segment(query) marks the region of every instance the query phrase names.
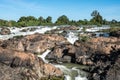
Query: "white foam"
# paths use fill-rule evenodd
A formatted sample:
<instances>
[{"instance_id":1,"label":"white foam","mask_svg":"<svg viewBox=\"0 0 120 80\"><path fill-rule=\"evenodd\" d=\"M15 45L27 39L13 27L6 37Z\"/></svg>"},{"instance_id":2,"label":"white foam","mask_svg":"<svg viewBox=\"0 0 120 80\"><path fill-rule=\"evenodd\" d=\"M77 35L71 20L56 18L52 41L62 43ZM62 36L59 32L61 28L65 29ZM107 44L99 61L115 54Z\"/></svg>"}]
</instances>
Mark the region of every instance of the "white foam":
<instances>
[{"instance_id":1,"label":"white foam","mask_svg":"<svg viewBox=\"0 0 120 80\"><path fill-rule=\"evenodd\" d=\"M68 36L66 37L68 41L72 44L74 44L75 41L79 39L78 38L75 34L76 33L70 32L66 35Z\"/></svg>"},{"instance_id":2,"label":"white foam","mask_svg":"<svg viewBox=\"0 0 120 80\"><path fill-rule=\"evenodd\" d=\"M52 50L46 50L42 55L38 55L38 57L41 57L44 62L47 63L49 62L44 58L48 55L47 54Z\"/></svg>"},{"instance_id":3,"label":"white foam","mask_svg":"<svg viewBox=\"0 0 120 80\"><path fill-rule=\"evenodd\" d=\"M70 75L65 75L64 74L65 78L64 80L71 80L71 79Z\"/></svg>"},{"instance_id":4,"label":"white foam","mask_svg":"<svg viewBox=\"0 0 120 80\"><path fill-rule=\"evenodd\" d=\"M49 30L56 29L57 27L58 26L50 27L44 26L46 27L38 26L31 26L29 27L24 27L20 28L12 27L7 27L10 29L11 33L12 34L6 35L0 35L0 39L5 39L3 40L11 38L15 36L24 35L22 36L27 35L28 35L36 33L40 33L44 34L45 32ZM32 28L36 28L36 30L34 31L29 31L29 30L25 32L21 32L21 30L26 29L30 28L28 29Z\"/></svg>"}]
</instances>

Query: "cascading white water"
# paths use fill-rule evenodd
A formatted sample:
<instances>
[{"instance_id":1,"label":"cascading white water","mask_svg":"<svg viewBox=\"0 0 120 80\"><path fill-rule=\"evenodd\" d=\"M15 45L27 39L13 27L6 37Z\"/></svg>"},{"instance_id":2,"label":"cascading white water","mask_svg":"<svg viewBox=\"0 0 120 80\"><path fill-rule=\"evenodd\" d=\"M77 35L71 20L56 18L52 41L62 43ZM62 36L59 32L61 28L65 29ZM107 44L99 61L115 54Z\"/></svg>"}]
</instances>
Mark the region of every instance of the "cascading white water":
<instances>
[{"instance_id":1,"label":"cascading white water","mask_svg":"<svg viewBox=\"0 0 120 80\"><path fill-rule=\"evenodd\" d=\"M64 80L71 80L71 79L70 75L65 75L64 74L65 78Z\"/></svg>"},{"instance_id":2,"label":"cascading white water","mask_svg":"<svg viewBox=\"0 0 120 80\"><path fill-rule=\"evenodd\" d=\"M80 73L80 70L75 67L74 67L71 69L77 71L78 75L78 76L75 77L75 80L87 80L87 78L86 77L82 77Z\"/></svg>"},{"instance_id":3,"label":"cascading white water","mask_svg":"<svg viewBox=\"0 0 120 80\"><path fill-rule=\"evenodd\" d=\"M71 73L71 69L70 69L63 65L56 65L54 66L60 69L60 70L64 72L65 76L64 74L65 78L64 80L72 80L71 75L70 77Z\"/></svg>"},{"instance_id":4,"label":"cascading white water","mask_svg":"<svg viewBox=\"0 0 120 80\"><path fill-rule=\"evenodd\" d=\"M76 33L70 32L66 35L68 36L66 37L68 41L72 44L74 44L75 41L79 39L78 38L75 34Z\"/></svg>"},{"instance_id":5,"label":"cascading white water","mask_svg":"<svg viewBox=\"0 0 120 80\"><path fill-rule=\"evenodd\" d=\"M40 33L44 33L48 30L56 29L58 27L45 27L37 26L39 27L35 27L34 28L38 28L34 31L20 32L20 30L29 28L33 28L34 27L29 27L19 28L10 28L11 32L11 34L9 35L0 35L0 39L5 39L12 38L14 36L22 35L26 35L33 34L37 32ZM63 76L65 76L64 80L88 80L84 77L81 77L80 72L80 70L72 68L71 70L71 68L67 68L67 67L63 65L59 65L53 64L54 65L58 68L59 68L63 71L65 75ZM66 35L69 35L65 38L67 38L67 40L73 44L74 44L75 41L79 39L78 38L75 34L76 33L70 32ZM38 57L41 57L45 63L49 63L48 62L45 58L46 56L50 51L51 50L46 50L42 55L38 55ZM76 70L78 75L76 76L72 76L72 71L75 70Z\"/></svg>"},{"instance_id":6,"label":"cascading white water","mask_svg":"<svg viewBox=\"0 0 120 80\"><path fill-rule=\"evenodd\" d=\"M81 74L82 74L80 70L75 67L74 67L71 69L70 69L63 65L56 65L54 66L61 69L61 71L63 71L65 75L63 76L65 76L64 80L74 80L72 79L77 80L87 80L87 78L86 77L82 77ZM72 72L75 71L77 72L77 76L73 76L72 78Z\"/></svg>"},{"instance_id":7,"label":"cascading white water","mask_svg":"<svg viewBox=\"0 0 120 80\"><path fill-rule=\"evenodd\" d=\"M47 63L49 62L44 58L48 55L47 54L52 50L46 50L42 55L38 55L38 57L41 57L44 62Z\"/></svg>"},{"instance_id":8,"label":"cascading white water","mask_svg":"<svg viewBox=\"0 0 120 80\"><path fill-rule=\"evenodd\" d=\"M28 35L36 33L40 33L44 34L45 32L49 30L56 29L57 27L58 26L50 27L45 26L47 27L37 26L33 26L29 27L25 27L21 28L11 27L7 27L10 29L11 33L12 34L6 35L0 35L0 39L5 39L3 40L11 38L15 36L24 35ZM25 32L21 32L21 30L26 29L27 30L28 29L32 29L30 28L35 28L37 29L33 31L29 31L29 30ZM0 29L1 29L1 28L0 27Z\"/></svg>"}]
</instances>

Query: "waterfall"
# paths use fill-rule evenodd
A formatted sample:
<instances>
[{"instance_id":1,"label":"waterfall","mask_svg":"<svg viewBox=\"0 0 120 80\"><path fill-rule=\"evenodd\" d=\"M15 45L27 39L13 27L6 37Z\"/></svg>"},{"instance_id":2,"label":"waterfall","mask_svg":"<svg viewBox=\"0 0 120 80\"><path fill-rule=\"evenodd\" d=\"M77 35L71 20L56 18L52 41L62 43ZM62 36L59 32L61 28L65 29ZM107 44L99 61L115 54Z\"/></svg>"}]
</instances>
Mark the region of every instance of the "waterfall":
<instances>
[{"instance_id":1,"label":"waterfall","mask_svg":"<svg viewBox=\"0 0 120 80\"><path fill-rule=\"evenodd\" d=\"M58 27L54 26L56 27L47 27L37 26L33 26L35 27L31 27L17 28L8 28L11 30L11 34L7 35L0 35L0 39L6 39L14 37L14 36L25 35L33 34L37 32L39 33L43 33L43 34L48 30L56 29ZM55 65L57 64L53 64L54 66L60 69L62 70L60 71L63 71L65 79L64 77L64 80L87 80L87 78L81 76L81 71L78 69L74 67L73 68L73 64L71 68L69 68L63 64L59 65L60 64ZM69 32L66 37L67 39L70 43L74 44L75 41L78 40L78 36L77 38L76 33L72 32ZM42 55L38 55L38 57L41 57L44 62L47 63L49 62L45 59L46 55L52 50L46 50ZM25 29L29 29L27 28L38 28L34 30L36 31L29 31L29 30L25 32L21 32L21 30ZM76 72L74 75L73 71Z\"/></svg>"},{"instance_id":2,"label":"waterfall","mask_svg":"<svg viewBox=\"0 0 120 80\"><path fill-rule=\"evenodd\" d=\"M48 55L47 54L52 50L46 50L42 55L38 55L38 57L41 57L44 62L47 63L49 62L44 58Z\"/></svg>"},{"instance_id":3,"label":"waterfall","mask_svg":"<svg viewBox=\"0 0 120 80\"><path fill-rule=\"evenodd\" d=\"M63 65L55 65L54 63L55 67L62 69L60 70L63 71L65 75L63 76L65 76L64 80L74 80L72 79L77 80L88 80L86 79L88 78L84 77L81 76L82 72L83 71L81 71L75 67L74 67L71 69L70 69ZM77 71L77 76L73 76L72 73L73 71Z\"/></svg>"},{"instance_id":4,"label":"waterfall","mask_svg":"<svg viewBox=\"0 0 120 80\"><path fill-rule=\"evenodd\" d=\"M71 79L70 75L65 75L64 74L65 78L64 80L71 80Z\"/></svg>"},{"instance_id":5,"label":"waterfall","mask_svg":"<svg viewBox=\"0 0 120 80\"><path fill-rule=\"evenodd\" d=\"M64 77L64 80L87 80L87 78L86 77L82 77L81 75L81 71L75 67L71 68L69 68L63 65L57 64L52 64L57 68L58 68L62 71L63 71L65 79ZM38 55L38 57L41 57L45 63L47 63L49 62L45 59L46 55L52 50L46 50L42 55ZM75 71L77 72L77 76L73 76L72 72Z\"/></svg>"},{"instance_id":6,"label":"waterfall","mask_svg":"<svg viewBox=\"0 0 120 80\"><path fill-rule=\"evenodd\" d=\"M66 37L68 41L72 44L74 44L75 41L79 39L78 38L75 34L76 33L70 32L66 35L68 36Z\"/></svg>"},{"instance_id":7,"label":"waterfall","mask_svg":"<svg viewBox=\"0 0 120 80\"><path fill-rule=\"evenodd\" d=\"M87 78L86 77L82 77L80 71L80 70L75 67L74 67L71 69L77 71L78 74L75 78L75 80L87 80Z\"/></svg>"},{"instance_id":8,"label":"waterfall","mask_svg":"<svg viewBox=\"0 0 120 80\"><path fill-rule=\"evenodd\" d=\"M10 29L11 33L12 34L6 35L0 35L0 39L4 39L5 40L11 38L15 36L26 35L28 35L36 33L40 33L44 34L45 32L49 30L56 29L57 27L58 26L51 27L45 26L47 27L37 26L31 26L27 27L18 28L14 27L7 27ZM29 31L31 30L28 30L32 28L37 28L33 31ZM22 30L25 29L27 31L23 32L20 30ZM0 29L1 29L1 28L0 27Z\"/></svg>"}]
</instances>

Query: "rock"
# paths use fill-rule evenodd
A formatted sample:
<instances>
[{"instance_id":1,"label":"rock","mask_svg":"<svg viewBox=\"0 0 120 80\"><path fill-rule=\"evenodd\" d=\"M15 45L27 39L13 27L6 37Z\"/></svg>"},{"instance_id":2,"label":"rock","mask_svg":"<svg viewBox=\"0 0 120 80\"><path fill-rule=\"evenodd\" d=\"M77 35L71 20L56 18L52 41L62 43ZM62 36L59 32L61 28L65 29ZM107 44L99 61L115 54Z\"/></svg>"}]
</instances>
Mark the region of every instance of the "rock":
<instances>
[{"instance_id":1,"label":"rock","mask_svg":"<svg viewBox=\"0 0 120 80\"><path fill-rule=\"evenodd\" d=\"M52 50L46 57L47 59L56 61L57 62L75 62L75 52L74 54L75 50L74 46L73 46L70 44L61 44L56 46L52 49Z\"/></svg>"},{"instance_id":2,"label":"rock","mask_svg":"<svg viewBox=\"0 0 120 80\"><path fill-rule=\"evenodd\" d=\"M7 35L11 33L10 29L8 28L2 28L0 32L1 35Z\"/></svg>"},{"instance_id":3,"label":"rock","mask_svg":"<svg viewBox=\"0 0 120 80\"><path fill-rule=\"evenodd\" d=\"M9 49L17 50L22 51L30 52L38 54L43 53L45 50L53 48L56 44L67 43L68 43L67 39L66 39L62 36L57 35L53 34L54 35L50 34L41 34L37 33L35 34L29 35L17 38L14 38L7 40L4 41L0 44L2 48L3 47Z\"/></svg>"},{"instance_id":4,"label":"rock","mask_svg":"<svg viewBox=\"0 0 120 80\"><path fill-rule=\"evenodd\" d=\"M86 42L76 41L74 45L68 44L63 44L55 46L52 50L47 56L46 58L57 62L70 62L86 65L94 65L93 57L94 59L95 57L98 58L102 55L108 55L112 53L110 52L114 49L112 48L119 49L120 47L120 39L118 38L111 37L111 38L98 37L96 38L92 38ZM107 56L103 56L101 57L105 57Z\"/></svg>"},{"instance_id":5,"label":"rock","mask_svg":"<svg viewBox=\"0 0 120 80\"><path fill-rule=\"evenodd\" d=\"M61 60L62 62L64 62L64 63L70 63L71 62L71 56L64 56L63 59ZM62 60L63 60L63 61Z\"/></svg>"},{"instance_id":6,"label":"rock","mask_svg":"<svg viewBox=\"0 0 120 80\"><path fill-rule=\"evenodd\" d=\"M54 66L51 64L46 64L48 63L44 64L43 69L44 67L44 74L48 76L55 75L56 76L60 76L64 74L59 70L61 69L58 69Z\"/></svg>"},{"instance_id":7,"label":"rock","mask_svg":"<svg viewBox=\"0 0 120 80\"><path fill-rule=\"evenodd\" d=\"M115 31L111 32L110 31L110 36L119 37L120 37L120 30Z\"/></svg>"},{"instance_id":8,"label":"rock","mask_svg":"<svg viewBox=\"0 0 120 80\"><path fill-rule=\"evenodd\" d=\"M93 58L94 66L94 67L89 69L91 74L92 74L90 78L89 76L89 80L120 80L120 76L119 78L120 74L119 72L120 70L120 49L117 49L113 48L113 51L112 49L110 55L102 54L95 54Z\"/></svg>"},{"instance_id":9,"label":"rock","mask_svg":"<svg viewBox=\"0 0 120 80\"><path fill-rule=\"evenodd\" d=\"M32 53L28 53L14 50L6 49L4 49L0 47L0 68L1 66L0 71L0 79L7 80L7 79L14 80L25 80L23 79L30 80L38 80L42 78L42 77L57 76L63 76L63 74L60 69L57 68L50 64L48 64L44 63L42 59L40 58L39 58L33 54Z\"/></svg>"},{"instance_id":10,"label":"rock","mask_svg":"<svg viewBox=\"0 0 120 80\"><path fill-rule=\"evenodd\" d=\"M20 32L27 32L28 30L28 28L20 30Z\"/></svg>"},{"instance_id":11,"label":"rock","mask_svg":"<svg viewBox=\"0 0 120 80\"><path fill-rule=\"evenodd\" d=\"M73 26L70 26L66 27L61 27L60 30L79 30L79 27Z\"/></svg>"}]
</instances>

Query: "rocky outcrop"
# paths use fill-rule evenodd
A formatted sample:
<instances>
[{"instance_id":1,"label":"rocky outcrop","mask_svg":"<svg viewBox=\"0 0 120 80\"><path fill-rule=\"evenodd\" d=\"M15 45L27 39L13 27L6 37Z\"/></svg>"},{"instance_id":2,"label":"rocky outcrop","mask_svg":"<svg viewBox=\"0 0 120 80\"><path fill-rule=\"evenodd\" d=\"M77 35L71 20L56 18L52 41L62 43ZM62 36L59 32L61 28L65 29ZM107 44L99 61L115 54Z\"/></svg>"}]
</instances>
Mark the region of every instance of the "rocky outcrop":
<instances>
[{"instance_id":1,"label":"rocky outcrop","mask_svg":"<svg viewBox=\"0 0 120 80\"><path fill-rule=\"evenodd\" d=\"M53 49L47 56L48 59L55 59L55 61L60 60L58 61L67 62L71 62L87 65L92 65L93 63L91 59L93 58L90 56L97 54L105 54L109 55L110 54L113 47L116 49L119 49L120 47L120 39L118 38L110 37L112 38L97 37L99 38L93 38L86 42L76 41L74 45L68 44L62 44L55 47Z\"/></svg>"},{"instance_id":2,"label":"rocky outcrop","mask_svg":"<svg viewBox=\"0 0 120 80\"><path fill-rule=\"evenodd\" d=\"M120 72L119 74L120 70L120 49L117 49L113 48L113 49L110 54L111 55L99 54L95 54L93 58L94 65L90 67L89 71L88 72L92 73L90 74L91 76L90 75L89 80L120 80Z\"/></svg>"},{"instance_id":3,"label":"rocky outcrop","mask_svg":"<svg viewBox=\"0 0 120 80\"><path fill-rule=\"evenodd\" d=\"M1 35L7 35L11 33L10 29L8 28L2 28L0 32Z\"/></svg>"},{"instance_id":4,"label":"rocky outcrop","mask_svg":"<svg viewBox=\"0 0 120 80\"><path fill-rule=\"evenodd\" d=\"M0 68L1 66L0 71L0 80L9 80L7 79L12 80L39 80L43 77L48 77L48 75L50 79L50 76L59 76L59 77L63 75L64 74L60 71L61 70L57 68L50 64L47 64L43 62L41 58L39 58L33 54L32 53L28 53L14 50L6 49L4 49L0 47Z\"/></svg>"},{"instance_id":5,"label":"rocky outcrop","mask_svg":"<svg viewBox=\"0 0 120 80\"><path fill-rule=\"evenodd\" d=\"M60 27L56 29L51 30L46 32L46 34L57 34L62 35L66 33L63 33L71 30L79 30L79 27L73 26L69 26L67 27ZM60 33L63 32L62 34Z\"/></svg>"},{"instance_id":6,"label":"rocky outcrop","mask_svg":"<svg viewBox=\"0 0 120 80\"><path fill-rule=\"evenodd\" d=\"M71 62L73 61L76 62L72 59L75 59L74 55L75 57L75 50L74 46L73 46L70 44L61 44L56 46L52 49L52 51L45 57L48 59L52 61L53 62L58 62L56 63L63 62Z\"/></svg>"},{"instance_id":7,"label":"rocky outcrop","mask_svg":"<svg viewBox=\"0 0 120 80\"><path fill-rule=\"evenodd\" d=\"M25 37L15 37L11 39L3 41L1 44L1 47L14 50L25 51L27 52L38 53L36 54L44 52L46 49L51 49L52 48L57 44L65 43L68 42L67 39L66 39L62 36L60 36L53 34L54 35L50 34L42 34L36 33L36 34L24 36Z\"/></svg>"},{"instance_id":8,"label":"rocky outcrop","mask_svg":"<svg viewBox=\"0 0 120 80\"><path fill-rule=\"evenodd\" d=\"M114 31L110 32L110 36L119 37L120 37L120 29L116 30L118 31Z\"/></svg>"},{"instance_id":9,"label":"rocky outcrop","mask_svg":"<svg viewBox=\"0 0 120 80\"><path fill-rule=\"evenodd\" d=\"M38 28L26 28L19 31L22 32L26 32L30 31L34 31Z\"/></svg>"}]
</instances>

